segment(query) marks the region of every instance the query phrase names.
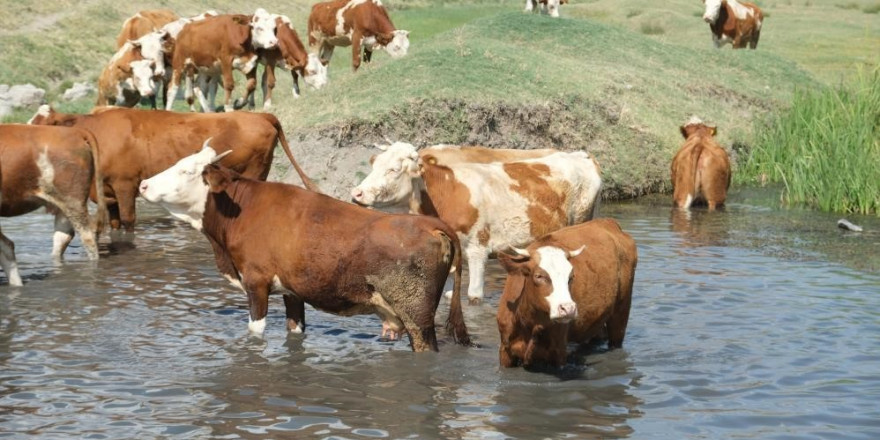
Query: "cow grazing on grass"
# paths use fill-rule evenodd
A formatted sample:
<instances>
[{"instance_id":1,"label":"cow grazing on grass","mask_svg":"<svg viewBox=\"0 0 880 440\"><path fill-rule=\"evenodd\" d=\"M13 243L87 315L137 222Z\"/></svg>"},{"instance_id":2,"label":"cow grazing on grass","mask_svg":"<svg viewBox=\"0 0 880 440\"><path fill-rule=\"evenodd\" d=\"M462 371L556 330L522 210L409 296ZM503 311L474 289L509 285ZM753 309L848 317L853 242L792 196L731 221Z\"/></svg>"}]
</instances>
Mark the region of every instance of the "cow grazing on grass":
<instances>
[{"instance_id":1,"label":"cow grazing on grass","mask_svg":"<svg viewBox=\"0 0 880 440\"><path fill-rule=\"evenodd\" d=\"M102 178L98 145L94 136L85 130L62 127L38 127L16 124L0 125L0 165L2 169L2 203L0 207L0 215L7 217L22 215L44 206L55 215L55 229L52 256L59 260L77 232L89 259L98 259L97 238L102 228L107 209L104 197L99 193L95 194L98 208L93 218L88 211L88 200L94 181ZM11 242L3 238L3 259L9 260L6 250L11 253ZM4 269L12 282L11 275L14 265L8 269L4 263Z\"/></svg>"},{"instance_id":2,"label":"cow grazing on grass","mask_svg":"<svg viewBox=\"0 0 880 440\"><path fill-rule=\"evenodd\" d=\"M138 39L147 34L162 28L167 24L173 22L179 18L173 11L165 9L157 10L142 10L126 20L123 24L122 29L117 38L116 49L121 48L126 42Z\"/></svg>"},{"instance_id":3,"label":"cow grazing on grass","mask_svg":"<svg viewBox=\"0 0 880 440\"><path fill-rule=\"evenodd\" d=\"M750 49L756 49L759 40L763 19L763 14L760 8L753 3L743 2L736 0L704 0L705 8L703 18L710 26L714 43L717 49L727 43L731 43L734 49L745 48L747 44Z\"/></svg>"},{"instance_id":4,"label":"cow grazing on grass","mask_svg":"<svg viewBox=\"0 0 880 440\"><path fill-rule=\"evenodd\" d=\"M716 132L715 126L707 125L695 115L679 129L686 140L684 144L674 157L671 167L672 182L674 190L673 196L675 206L681 208L689 208L692 204L706 202L710 211L724 204L731 177L730 161L727 152L713 139Z\"/></svg>"},{"instance_id":5,"label":"cow grazing on grass","mask_svg":"<svg viewBox=\"0 0 880 440\"><path fill-rule=\"evenodd\" d=\"M8 284L12 286L22 286L23 284L17 265L14 249L14 243L5 236L0 228L0 265L7 276ZM0 182L2 182L2 162L0 162ZM0 185L0 205L2 205L2 185Z\"/></svg>"},{"instance_id":6,"label":"cow grazing on grass","mask_svg":"<svg viewBox=\"0 0 880 440\"><path fill-rule=\"evenodd\" d=\"M300 332L304 329L304 302L325 311L345 316L357 314L377 314L383 321L383 330L407 331L413 351L437 350L434 318L449 270L455 268L453 301L446 327L458 342L467 345L469 340L460 305L461 264L460 249L454 231L438 219L424 216L392 215L362 208L290 185L252 180L212 163L218 158L206 141L200 153L182 159L167 170L141 183L140 190L145 199L163 206L175 216L203 232L213 247L218 268L224 276L247 293L250 313L249 330L260 335L264 330L270 292L284 292L289 331Z\"/></svg>"},{"instance_id":7,"label":"cow grazing on grass","mask_svg":"<svg viewBox=\"0 0 880 440\"><path fill-rule=\"evenodd\" d=\"M501 367L513 367L521 363L527 367L542 363L557 367L564 364L567 356L566 347L569 342L587 343L594 339L607 337L609 348L621 348L624 339L629 316L634 276L637 260L637 250L634 242L613 219L598 219L586 223L561 229L538 239L525 250L516 250L517 255L499 254L499 259L508 274L498 308L497 319L501 341L499 356Z\"/></svg>"},{"instance_id":8,"label":"cow grazing on grass","mask_svg":"<svg viewBox=\"0 0 880 440\"><path fill-rule=\"evenodd\" d=\"M213 144L221 153L234 148L234 153L224 158L223 164L251 178L264 179L268 176L275 146L279 142L308 189L318 189L299 168L291 152L280 123L273 115L264 113L233 112L220 114L194 114L107 107L94 110L92 114L83 115L57 113L48 106L42 106L30 123L35 124L73 126L94 132L101 150L101 169L103 176L103 188L111 202L109 207L111 227L132 230L135 223L135 202L139 182L166 169L180 159L195 152L206 138L213 137Z\"/></svg>"},{"instance_id":9,"label":"cow grazing on grass","mask_svg":"<svg viewBox=\"0 0 880 440\"><path fill-rule=\"evenodd\" d=\"M500 150L497 156L510 158L520 155L537 154L537 158L486 163L467 162L455 156L455 148L441 147L438 153L427 151L420 156L411 144L396 142L374 158L371 172L352 192L353 201L365 206L386 207L409 202L410 212L438 216L458 233L467 259L470 276L467 294L472 304L483 299L484 267L491 254L515 246L524 246L536 238L565 226L590 220L597 210L601 181L598 164L585 152L543 154L514 150Z\"/></svg>"},{"instance_id":10,"label":"cow grazing on grass","mask_svg":"<svg viewBox=\"0 0 880 440\"><path fill-rule=\"evenodd\" d=\"M313 5L308 21L308 30L309 44L313 50L317 50L323 64L329 64L335 46L352 46L352 68L356 71L361 63L361 47L363 47L363 62L370 63L372 52L383 47L394 59L405 56L409 47L408 31L396 29L390 19L386 10L379 0L333 0Z\"/></svg>"},{"instance_id":11,"label":"cow grazing on grass","mask_svg":"<svg viewBox=\"0 0 880 440\"><path fill-rule=\"evenodd\" d=\"M525 11L530 13L534 10L541 10L542 13L551 15L553 17L559 17L559 5L568 3L568 0L526 0ZM540 3L541 8L537 8Z\"/></svg>"},{"instance_id":12,"label":"cow grazing on grass","mask_svg":"<svg viewBox=\"0 0 880 440\"><path fill-rule=\"evenodd\" d=\"M138 103L142 97L149 97L155 109L155 93L158 88L155 78L161 78L164 73L164 54L163 49L168 33L161 31L148 33L136 40L127 41L113 56L108 64L103 70L98 81L98 94L96 106L113 105L132 107Z\"/></svg>"},{"instance_id":13,"label":"cow grazing on grass","mask_svg":"<svg viewBox=\"0 0 880 440\"><path fill-rule=\"evenodd\" d=\"M246 97L250 95L256 87L256 73L255 68L258 60L257 49L273 49L278 43L276 35L276 17L262 9L258 9L254 15L220 15L189 23L179 33L176 40L172 57L172 74L168 95L174 98L185 74L187 83L185 96L189 105L193 104L192 82L196 73L203 73L209 76L222 76L222 81L225 92L224 109L230 111L234 110L231 100L234 84L233 69L237 69L244 73L247 79ZM205 111L212 111L204 98L201 94L199 98ZM166 105L166 110L171 110L173 100L169 99Z\"/></svg>"}]
</instances>

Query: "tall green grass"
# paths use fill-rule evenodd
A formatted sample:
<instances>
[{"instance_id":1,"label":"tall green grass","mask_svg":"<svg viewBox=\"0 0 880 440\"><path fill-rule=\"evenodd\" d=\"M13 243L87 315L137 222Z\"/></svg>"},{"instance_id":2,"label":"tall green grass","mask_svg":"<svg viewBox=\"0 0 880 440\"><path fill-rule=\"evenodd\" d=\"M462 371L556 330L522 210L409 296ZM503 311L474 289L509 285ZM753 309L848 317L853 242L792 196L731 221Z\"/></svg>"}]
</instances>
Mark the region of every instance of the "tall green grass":
<instances>
[{"instance_id":1,"label":"tall green grass","mask_svg":"<svg viewBox=\"0 0 880 440\"><path fill-rule=\"evenodd\" d=\"M849 83L836 88L817 90L801 90L796 92L790 108L774 117L759 122L756 128L756 143L748 159L741 167L738 179L743 181L766 180L784 183L784 199L787 203L805 205L828 211L880 214L880 65L871 70L863 70Z\"/></svg>"}]
</instances>

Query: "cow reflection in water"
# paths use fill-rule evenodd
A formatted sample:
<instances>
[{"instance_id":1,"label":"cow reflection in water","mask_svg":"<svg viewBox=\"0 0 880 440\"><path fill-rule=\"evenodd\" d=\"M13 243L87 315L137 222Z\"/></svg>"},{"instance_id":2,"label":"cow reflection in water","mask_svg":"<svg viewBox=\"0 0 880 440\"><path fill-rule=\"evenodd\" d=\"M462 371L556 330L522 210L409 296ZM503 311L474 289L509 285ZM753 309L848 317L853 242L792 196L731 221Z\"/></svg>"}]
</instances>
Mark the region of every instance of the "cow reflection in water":
<instances>
[{"instance_id":1,"label":"cow reflection in water","mask_svg":"<svg viewBox=\"0 0 880 440\"><path fill-rule=\"evenodd\" d=\"M688 248L712 246L722 246L727 242L729 235L729 217L722 214L710 212L704 209L687 209L674 208L670 209L670 229L681 237L681 245Z\"/></svg>"}]
</instances>

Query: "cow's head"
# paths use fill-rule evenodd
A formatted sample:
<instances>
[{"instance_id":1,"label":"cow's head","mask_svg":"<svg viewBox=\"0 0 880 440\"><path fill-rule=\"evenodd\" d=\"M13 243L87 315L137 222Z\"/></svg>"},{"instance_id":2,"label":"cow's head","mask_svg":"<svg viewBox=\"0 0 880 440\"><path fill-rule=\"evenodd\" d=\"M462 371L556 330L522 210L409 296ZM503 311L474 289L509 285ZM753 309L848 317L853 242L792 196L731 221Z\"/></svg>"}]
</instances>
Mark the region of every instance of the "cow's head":
<instances>
[{"instance_id":1,"label":"cow's head","mask_svg":"<svg viewBox=\"0 0 880 440\"><path fill-rule=\"evenodd\" d=\"M418 153L413 145L401 142L395 142L390 145L375 145L384 152L371 158L372 169L369 175L356 187L352 189L351 195L354 202L365 206L391 206L399 204L407 200L415 190L412 179L420 177L418 162L419 158Z\"/></svg>"},{"instance_id":2,"label":"cow's head","mask_svg":"<svg viewBox=\"0 0 880 440\"><path fill-rule=\"evenodd\" d=\"M408 31L404 30L393 30L391 41L385 46L385 49L391 57L396 58L402 57L406 55L409 47Z\"/></svg>"},{"instance_id":3,"label":"cow's head","mask_svg":"<svg viewBox=\"0 0 880 440\"><path fill-rule=\"evenodd\" d=\"M175 217L189 223L196 229L201 229L205 205L210 188L202 174L208 164L216 163L232 151L227 151L219 155L209 144L210 138L204 142L203 147L199 152L181 159L169 168L141 182L139 187L140 193L147 201L159 204Z\"/></svg>"},{"instance_id":4,"label":"cow's head","mask_svg":"<svg viewBox=\"0 0 880 440\"><path fill-rule=\"evenodd\" d=\"M254 47L260 49L270 49L276 47L278 42L276 35L276 20L274 15L269 13L264 8L258 8L252 17L250 22L252 41Z\"/></svg>"},{"instance_id":5,"label":"cow's head","mask_svg":"<svg viewBox=\"0 0 880 440\"><path fill-rule=\"evenodd\" d=\"M691 136L698 133L710 137L715 136L717 132L716 126L705 123L698 116L691 116L691 118L680 127L680 131L684 138L687 139Z\"/></svg>"},{"instance_id":6,"label":"cow's head","mask_svg":"<svg viewBox=\"0 0 880 440\"><path fill-rule=\"evenodd\" d=\"M703 15L703 20L710 24L714 24L719 16L721 7L724 0L703 0L705 7L705 11Z\"/></svg>"},{"instance_id":7,"label":"cow's head","mask_svg":"<svg viewBox=\"0 0 880 440\"><path fill-rule=\"evenodd\" d=\"M498 258L508 274L504 289L503 297L513 303L520 301L555 322L569 322L577 316L577 306L571 297L570 284L573 277L573 267L569 260L579 255L584 249L584 245L575 251L568 251L556 246L533 245L527 250L515 249L516 255L499 253Z\"/></svg>"},{"instance_id":8,"label":"cow's head","mask_svg":"<svg viewBox=\"0 0 880 440\"><path fill-rule=\"evenodd\" d=\"M54 116L57 112L47 104L42 104L44 105L40 105L37 111L33 117L28 120L27 124L34 125L53 125Z\"/></svg>"},{"instance_id":9,"label":"cow's head","mask_svg":"<svg viewBox=\"0 0 880 440\"><path fill-rule=\"evenodd\" d=\"M154 64L153 74L157 76L164 76L165 72L165 65L164 61L166 52L169 48L169 33L164 28L160 30L151 32L135 40L129 41L133 47L139 50L143 58L147 60L151 60Z\"/></svg>"},{"instance_id":10,"label":"cow's head","mask_svg":"<svg viewBox=\"0 0 880 440\"><path fill-rule=\"evenodd\" d=\"M322 64L317 54L310 53L307 57L307 63L303 70L303 75L305 83L317 90L322 88L329 82L328 71L326 66Z\"/></svg>"},{"instance_id":11,"label":"cow's head","mask_svg":"<svg viewBox=\"0 0 880 440\"><path fill-rule=\"evenodd\" d=\"M154 71L156 64L153 60L144 59L130 62L127 66L123 63L117 64L117 68L123 72L124 76L129 76L126 80L127 88L135 90L142 96L146 97L154 95L157 86L154 78L155 76Z\"/></svg>"}]
</instances>

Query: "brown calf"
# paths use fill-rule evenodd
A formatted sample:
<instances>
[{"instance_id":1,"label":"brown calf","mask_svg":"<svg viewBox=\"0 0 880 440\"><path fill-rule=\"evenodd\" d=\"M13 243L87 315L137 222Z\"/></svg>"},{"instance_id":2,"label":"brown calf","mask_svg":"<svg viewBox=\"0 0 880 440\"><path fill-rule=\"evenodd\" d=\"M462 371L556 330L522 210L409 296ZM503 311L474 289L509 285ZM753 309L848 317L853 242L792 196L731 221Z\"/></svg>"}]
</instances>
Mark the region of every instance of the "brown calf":
<instances>
[{"instance_id":1,"label":"brown calf","mask_svg":"<svg viewBox=\"0 0 880 440\"><path fill-rule=\"evenodd\" d=\"M544 362L552 366L560 366L565 363L567 342L586 343L595 338L607 335L609 348L621 348L624 339L629 316L634 275L637 262L637 251L634 241L612 219L598 219L586 223L561 229L540 238L524 250L517 250L518 255L499 254L499 258L508 275L499 304L497 319L501 341L499 356L501 367L512 367L521 363L527 367Z\"/></svg>"},{"instance_id":2,"label":"brown calf","mask_svg":"<svg viewBox=\"0 0 880 440\"><path fill-rule=\"evenodd\" d=\"M44 206L55 215L55 228L52 256L60 259L76 233L78 233L89 258L98 259L97 236L103 227L103 220L106 215L106 204L101 193L97 196L98 209L94 218L90 218L87 205L94 180L102 180L98 147L94 136L86 130L57 127L38 127L14 124L0 126L0 165L2 169L2 203L0 207L0 215L7 217L22 215Z\"/></svg>"},{"instance_id":3,"label":"brown calf","mask_svg":"<svg viewBox=\"0 0 880 440\"><path fill-rule=\"evenodd\" d=\"M681 208L689 208L693 203L705 202L711 211L724 204L731 177L730 162L727 152L718 145L714 138L716 127L707 125L697 117L693 117L679 129L686 140L674 158L671 167L672 182L674 190L673 198L675 206Z\"/></svg>"}]
</instances>

